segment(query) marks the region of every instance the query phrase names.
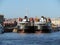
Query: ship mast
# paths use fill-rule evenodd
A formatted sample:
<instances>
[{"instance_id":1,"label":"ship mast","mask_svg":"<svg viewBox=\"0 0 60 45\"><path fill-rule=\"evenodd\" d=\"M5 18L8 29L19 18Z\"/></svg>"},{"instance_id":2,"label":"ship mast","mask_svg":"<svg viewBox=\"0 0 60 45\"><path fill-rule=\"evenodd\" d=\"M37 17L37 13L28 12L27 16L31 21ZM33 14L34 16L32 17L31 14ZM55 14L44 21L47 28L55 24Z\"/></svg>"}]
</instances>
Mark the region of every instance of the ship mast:
<instances>
[{"instance_id":1,"label":"ship mast","mask_svg":"<svg viewBox=\"0 0 60 45\"><path fill-rule=\"evenodd\" d=\"M28 8L26 8L26 16L30 15L29 14Z\"/></svg>"}]
</instances>

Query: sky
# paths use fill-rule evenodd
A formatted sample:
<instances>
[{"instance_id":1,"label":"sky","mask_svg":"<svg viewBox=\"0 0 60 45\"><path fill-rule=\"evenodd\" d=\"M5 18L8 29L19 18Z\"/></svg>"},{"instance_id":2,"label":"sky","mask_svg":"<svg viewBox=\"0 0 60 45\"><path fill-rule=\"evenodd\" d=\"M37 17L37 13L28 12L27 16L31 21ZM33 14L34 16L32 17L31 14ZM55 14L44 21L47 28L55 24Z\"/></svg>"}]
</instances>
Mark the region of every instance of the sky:
<instances>
[{"instance_id":1,"label":"sky","mask_svg":"<svg viewBox=\"0 0 60 45\"><path fill-rule=\"evenodd\" d=\"M60 0L0 0L0 14L4 15L5 18L14 18L23 17L27 14L28 17L36 17L34 16L41 17L42 16L54 18L52 17L60 17Z\"/></svg>"}]
</instances>

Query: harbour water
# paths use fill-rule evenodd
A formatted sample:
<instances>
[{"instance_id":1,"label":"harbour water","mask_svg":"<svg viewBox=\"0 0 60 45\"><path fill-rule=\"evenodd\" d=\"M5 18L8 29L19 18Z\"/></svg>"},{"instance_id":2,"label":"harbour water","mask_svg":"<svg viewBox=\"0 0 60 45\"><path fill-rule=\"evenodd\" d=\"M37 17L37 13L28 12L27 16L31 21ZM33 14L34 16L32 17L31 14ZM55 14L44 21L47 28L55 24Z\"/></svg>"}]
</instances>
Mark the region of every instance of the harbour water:
<instances>
[{"instance_id":1,"label":"harbour water","mask_svg":"<svg viewBox=\"0 0 60 45\"><path fill-rule=\"evenodd\" d=\"M8 33L0 34L0 45L60 45L60 32L52 32L54 33L49 33L37 34L26 34L14 33Z\"/></svg>"}]
</instances>

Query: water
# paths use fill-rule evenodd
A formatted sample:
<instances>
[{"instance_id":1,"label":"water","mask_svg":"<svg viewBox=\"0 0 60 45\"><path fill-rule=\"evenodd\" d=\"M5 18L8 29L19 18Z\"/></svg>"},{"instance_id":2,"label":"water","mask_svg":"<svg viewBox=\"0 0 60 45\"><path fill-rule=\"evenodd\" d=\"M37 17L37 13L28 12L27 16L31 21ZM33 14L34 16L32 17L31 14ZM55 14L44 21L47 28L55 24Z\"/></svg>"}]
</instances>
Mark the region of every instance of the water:
<instances>
[{"instance_id":1,"label":"water","mask_svg":"<svg viewBox=\"0 0 60 45\"><path fill-rule=\"evenodd\" d=\"M53 32L55 33L42 34L25 34L13 33L8 33L0 34L0 45L60 45L60 32Z\"/></svg>"}]
</instances>

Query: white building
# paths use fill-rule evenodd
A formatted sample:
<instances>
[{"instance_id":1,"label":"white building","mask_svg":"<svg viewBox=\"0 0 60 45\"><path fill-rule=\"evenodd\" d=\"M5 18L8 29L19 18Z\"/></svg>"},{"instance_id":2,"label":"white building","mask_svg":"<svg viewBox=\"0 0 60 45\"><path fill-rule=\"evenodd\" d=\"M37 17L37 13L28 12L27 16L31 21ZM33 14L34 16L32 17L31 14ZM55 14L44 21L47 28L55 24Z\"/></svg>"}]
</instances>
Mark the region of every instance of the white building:
<instances>
[{"instance_id":1,"label":"white building","mask_svg":"<svg viewBox=\"0 0 60 45\"><path fill-rule=\"evenodd\" d=\"M60 18L55 18L51 19L52 23L58 26L60 26Z\"/></svg>"}]
</instances>

